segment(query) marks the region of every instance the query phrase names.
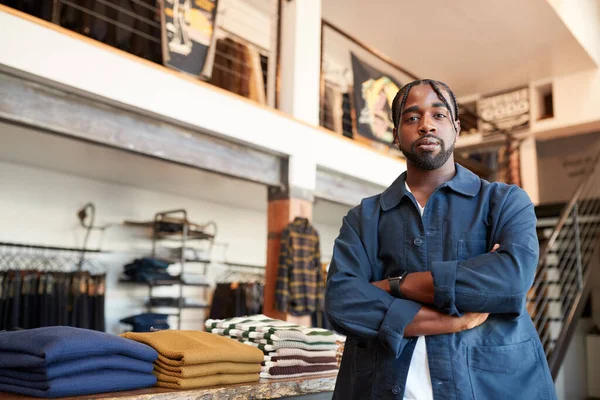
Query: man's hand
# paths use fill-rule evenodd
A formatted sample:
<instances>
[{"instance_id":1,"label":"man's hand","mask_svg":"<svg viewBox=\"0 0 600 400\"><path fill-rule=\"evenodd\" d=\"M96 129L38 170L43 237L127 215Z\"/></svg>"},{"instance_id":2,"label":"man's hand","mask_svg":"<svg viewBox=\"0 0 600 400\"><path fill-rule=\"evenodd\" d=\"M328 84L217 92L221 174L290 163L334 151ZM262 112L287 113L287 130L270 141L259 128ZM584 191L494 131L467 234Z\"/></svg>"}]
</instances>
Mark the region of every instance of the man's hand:
<instances>
[{"instance_id":1,"label":"man's hand","mask_svg":"<svg viewBox=\"0 0 600 400\"><path fill-rule=\"evenodd\" d=\"M486 321L489 316L489 313L466 313L460 317L456 317L459 331L469 330L474 328L482 324Z\"/></svg>"},{"instance_id":2,"label":"man's hand","mask_svg":"<svg viewBox=\"0 0 600 400\"><path fill-rule=\"evenodd\" d=\"M481 325L488 318L489 314L485 313L467 313L460 317L450 316L429 307L423 306L416 315L412 322L407 325L404 331L404 336L409 337L424 336L455 333L475 328Z\"/></svg>"},{"instance_id":3,"label":"man's hand","mask_svg":"<svg viewBox=\"0 0 600 400\"><path fill-rule=\"evenodd\" d=\"M371 282L371 284L389 293L391 292L390 287L389 281L386 279L383 280L374 282Z\"/></svg>"}]
</instances>

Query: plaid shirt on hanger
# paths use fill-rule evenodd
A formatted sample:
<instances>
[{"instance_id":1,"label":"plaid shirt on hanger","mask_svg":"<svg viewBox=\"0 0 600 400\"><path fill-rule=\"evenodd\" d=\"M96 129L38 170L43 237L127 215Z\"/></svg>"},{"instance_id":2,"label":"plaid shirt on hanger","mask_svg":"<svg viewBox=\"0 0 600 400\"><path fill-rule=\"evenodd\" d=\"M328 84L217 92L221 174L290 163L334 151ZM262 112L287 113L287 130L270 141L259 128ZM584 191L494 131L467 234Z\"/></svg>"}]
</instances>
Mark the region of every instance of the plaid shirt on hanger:
<instances>
[{"instance_id":1,"label":"plaid shirt on hanger","mask_svg":"<svg viewBox=\"0 0 600 400\"><path fill-rule=\"evenodd\" d=\"M289 313L296 316L309 315L318 310L323 310L324 283L320 258L320 245L318 233L307 219L298 217L282 231L278 275L276 286L276 297L275 306L277 310Z\"/></svg>"}]
</instances>

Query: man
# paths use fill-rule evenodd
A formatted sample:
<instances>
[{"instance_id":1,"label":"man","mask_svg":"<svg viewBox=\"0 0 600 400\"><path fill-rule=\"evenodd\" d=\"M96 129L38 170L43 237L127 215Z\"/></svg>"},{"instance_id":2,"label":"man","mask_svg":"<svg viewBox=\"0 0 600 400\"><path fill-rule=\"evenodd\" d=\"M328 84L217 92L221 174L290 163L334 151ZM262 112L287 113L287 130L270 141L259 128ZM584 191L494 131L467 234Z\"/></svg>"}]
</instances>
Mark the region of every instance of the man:
<instances>
[{"instance_id":1,"label":"man","mask_svg":"<svg viewBox=\"0 0 600 400\"><path fill-rule=\"evenodd\" d=\"M486 182L454 162L453 150L460 131L457 102L451 90L440 81L422 80L407 84L396 95L392 107L395 142L407 158L407 170L382 194L365 199L344 218L330 267L325 298L328 317L335 330L348 336L334 395L334 399L556 399L553 384L539 337L525 307L526 294L533 282L539 254L534 208L526 193L515 186Z\"/></svg>"}]
</instances>

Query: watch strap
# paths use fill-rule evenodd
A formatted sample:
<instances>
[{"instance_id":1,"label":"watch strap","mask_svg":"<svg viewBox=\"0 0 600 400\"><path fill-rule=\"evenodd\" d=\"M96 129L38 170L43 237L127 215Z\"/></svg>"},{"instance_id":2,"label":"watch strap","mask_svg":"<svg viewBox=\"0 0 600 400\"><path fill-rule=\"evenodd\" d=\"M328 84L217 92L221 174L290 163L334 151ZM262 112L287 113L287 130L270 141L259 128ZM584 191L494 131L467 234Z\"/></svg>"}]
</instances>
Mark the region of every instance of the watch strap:
<instances>
[{"instance_id":1,"label":"watch strap","mask_svg":"<svg viewBox=\"0 0 600 400\"><path fill-rule=\"evenodd\" d=\"M400 289L400 286L402 282L406 277L409 273L407 271L403 271L403 272L400 276L387 278L389 279L388 280L390 285L390 291L393 296L399 298L403 298L402 293Z\"/></svg>"}]
</instances>

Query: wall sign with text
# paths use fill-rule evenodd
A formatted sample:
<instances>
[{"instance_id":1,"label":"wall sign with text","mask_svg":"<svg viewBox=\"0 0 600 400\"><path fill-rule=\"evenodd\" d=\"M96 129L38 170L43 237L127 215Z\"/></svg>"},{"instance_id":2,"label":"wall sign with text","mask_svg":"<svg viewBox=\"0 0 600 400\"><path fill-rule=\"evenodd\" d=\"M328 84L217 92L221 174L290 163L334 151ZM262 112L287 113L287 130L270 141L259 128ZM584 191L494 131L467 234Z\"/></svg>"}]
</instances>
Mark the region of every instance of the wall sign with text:
<instances>
[{"instance_id":1,"label":"wall sign with text","mask_svg":"<svg viewBox=\"0 0 600 400\"><path fill-rule=\"evenodd\" d=\"M477 112L481 117L487 121L493 122L498 128L510 131L522 130L528 128L530 124L530 109L529 88L525 87L505 92L484 96L477 101ZM499 131L491 124L481 121L479 122L479 131L484 135L488 135Z\"/></svg>"}]
</instances>

